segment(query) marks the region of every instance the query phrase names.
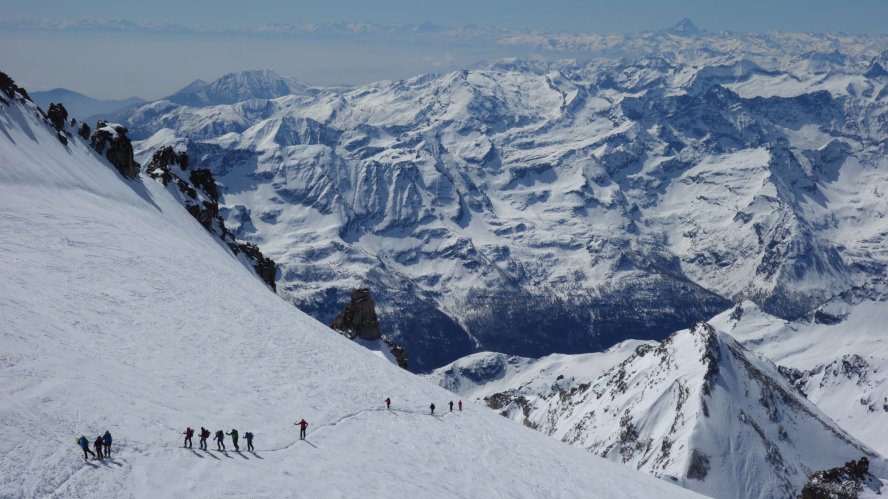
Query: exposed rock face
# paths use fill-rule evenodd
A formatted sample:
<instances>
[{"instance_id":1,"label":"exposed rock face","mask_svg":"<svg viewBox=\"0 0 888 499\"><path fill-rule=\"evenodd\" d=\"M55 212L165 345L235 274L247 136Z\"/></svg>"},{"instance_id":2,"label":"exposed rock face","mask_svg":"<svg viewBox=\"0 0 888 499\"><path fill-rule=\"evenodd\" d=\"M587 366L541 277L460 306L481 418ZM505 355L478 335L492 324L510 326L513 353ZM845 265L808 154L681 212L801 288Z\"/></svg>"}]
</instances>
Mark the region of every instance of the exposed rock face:
<instances>
[{"instance_id":1,"label":"exposed rock face","mask_svg":"<svg viewBox=\"0 0 888 499\"><path fill-rule=\"evenodd\" d=\"M350 302L331 323L330 327L352 340L358 339L370 341L381 340L395 358L399 366L405 370L409 367L407 351L391 339L382 337L379 321L375 309L375 303L370 294L370 290L365 287L352 291Z\"/></svg>"},{"instance_id":2,"label":"exposed rock face","mask_svg":"<svg viewBox=\"0 0 888 499\"><path fill-rule=\"evenodd\" d=\"M177 152L169 145L154 152L146 170L147 174L168 186L172 183L176 185L180 199L188 212L209 231L225 241L235 255L243 255L261 279L274 290L277 270L276 264L272 259L265 257L259 248L254 243L238 241L234 234L225 227L225 223L219 215L219 190L212 172L206 169L189 169L190 160L186 152ZM185 171L189 171L188 180L183 179Z\"/></svg>"},{"instance_id":3,"label":"exposed rock face","mask_svg":"<svg viewBox=\"0 0 888 499\"><path fill-rule=\"evenodd\" d=\"M882 492L878 481L869 472L869 460L864 456L859 460L846 462L844 466L814 473L804 486L798 498L803 499L856 499L863 492L865 487L870 489L878 494Z\"/></svg>"},{"instance_id":4,"label":"exposed rock face","mask_svg":"<svg viewBox=\"0 0 888 499\"><path fill-rule=\"evenodd\" d=\"M26 90L18 86L13 79L3 72L0 72L0 90L10 99L15 98L15 93L19 93L24 99L29 101L31 100ZM6 103L6 101L0 97L0 102Z\"/></svg>"},{"instance_id":5,"label":"exposed rock face","mask_svg":"<svg viewBox=\"0 0 888 499\"><path fill-rule=\"evenodd\" d=\"M81 123L80 127L78 129L78 134L84 141L89 140L91 133L91 128L85 123Z\"/></svg>"},{"instance_id":6,"label":"exposed rock face","mask_svg":"<svg viewBox=\"0 0 888 499\"><path fill-rule=\"evenodd\" d=\"M93 148L100 154L104 155L118 170L124 177L133 178L138 174L140 166L135 160L133 146L127 135L127 130L124 126L117 124L110 124L104 121L98 121L95 132L90 137Z\"/></svg>"},{"instance_id":7,"label":"exposed rock face","mask_svg":"<svg viewBox=\"0 0 888 499\"><path fill-rule=\"evenodd\" d=\"M384 338L383 340L386 344L391 352L395 357L399 366L400 367L406 370L409 370L409 365L407 353L406 349L402 347L393 341L389 339Z\"/></svg>"},{"instance_id":8,"label":"exposed rock face","mask_svg":"<svg viewBox=\"0 0 888 499\"><path fill-rule=\"evenodd\" d=\"M359 338L367 340L376 340L382 337L378 318L375 309L375 305L368 288L362 288L353 291L351 295L351 301L333 321L329 327L342 332L351 339Z\"/></svg>"},{"instance_id":9,"label":"exposed rock face","mask_svg":"<svg viewBox=\"0 0 888 499\"><path fill-rule=\"evenodd\" d=\"M56 103L50 103L47 114L47 116L55 129L60 132L64 129L67 122L68 113L62 103L54 104Z\"/></svg>"}]
</instances>

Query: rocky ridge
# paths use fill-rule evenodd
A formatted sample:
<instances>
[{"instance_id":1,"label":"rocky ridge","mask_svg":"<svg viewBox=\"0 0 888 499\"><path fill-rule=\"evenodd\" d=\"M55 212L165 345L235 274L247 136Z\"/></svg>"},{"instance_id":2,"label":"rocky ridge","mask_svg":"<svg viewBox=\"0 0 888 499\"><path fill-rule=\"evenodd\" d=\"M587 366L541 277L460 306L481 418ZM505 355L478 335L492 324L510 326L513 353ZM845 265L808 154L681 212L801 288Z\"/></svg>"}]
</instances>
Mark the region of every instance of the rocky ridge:
<instances>
[{"instance_id":1,"label":"rocky ridge","mask_svg":"<svg viewBox=\"0 0 888 499\"><path fill-rule=\"evenodd\" d=\"M155 152L146 168L146 174L167 186L182 203L188 212L208 231L214 234L227 244L236 257L245 261L273 291L276 287L276 265L274 261L264 256L260 249L253 243L240 241L227 229L219 211L219 189L211 170L193 167L189 170L190 160L186 153L167 146Z\"/></svg>"}]
</instances>

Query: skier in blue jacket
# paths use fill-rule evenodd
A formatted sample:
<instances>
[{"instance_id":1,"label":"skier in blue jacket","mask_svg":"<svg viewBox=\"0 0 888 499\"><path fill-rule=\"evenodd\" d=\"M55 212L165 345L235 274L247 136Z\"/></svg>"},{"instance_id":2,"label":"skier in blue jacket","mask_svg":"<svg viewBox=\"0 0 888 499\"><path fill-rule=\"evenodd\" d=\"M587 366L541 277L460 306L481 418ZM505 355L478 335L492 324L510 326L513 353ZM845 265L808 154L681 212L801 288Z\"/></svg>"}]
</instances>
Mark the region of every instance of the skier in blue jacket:
<instances>
[{"instance_id":1,"label":"skier in blue jacket","mask_svg":"<svg viewBox=\"0 0 888 499\"><path fill-rule=\"evenodd\" d=\"M75 442L80 446L84 453L84 461L88 461L87 453L93 455L94 458L96 454L89 450L89 446L90 442L85 436L81 435Z\"/></svg>"}]
</instances>

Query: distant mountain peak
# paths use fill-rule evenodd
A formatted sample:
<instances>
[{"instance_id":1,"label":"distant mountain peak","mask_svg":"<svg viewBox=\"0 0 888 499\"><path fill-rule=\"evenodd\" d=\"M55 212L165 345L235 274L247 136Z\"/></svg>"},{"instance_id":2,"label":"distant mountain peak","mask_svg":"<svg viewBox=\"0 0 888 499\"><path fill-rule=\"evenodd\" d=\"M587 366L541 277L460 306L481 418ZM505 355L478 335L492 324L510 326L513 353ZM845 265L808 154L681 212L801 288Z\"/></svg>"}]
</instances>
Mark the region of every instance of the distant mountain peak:
<instances>
[{"instance_id":1,"label":"distant mountain peak","mask_svg":"<svg viewBox=\"0 0 888 499\"><path fill-rule=\"evenodd\" d=\"M291 88L290 81L272 70L267 69L241 71L228 73L209 83L198 80L166 98L171 101L182 105L199 106L226 104L231 104L248 100L252 98L268 99L290 94Z\"/></svg>"},{"instance_id":2,"label":"distant mountain peak","mask_svg":"<svg viewBox=\"0 0 888 499\"><path fill-rule=\"evenodd\" d=\"M681 36L696 36L704 33L704 31L699 28L688 18L683 18L676 24L667 30L665 31L668 33Z\"/></svg>"}]
</instances>

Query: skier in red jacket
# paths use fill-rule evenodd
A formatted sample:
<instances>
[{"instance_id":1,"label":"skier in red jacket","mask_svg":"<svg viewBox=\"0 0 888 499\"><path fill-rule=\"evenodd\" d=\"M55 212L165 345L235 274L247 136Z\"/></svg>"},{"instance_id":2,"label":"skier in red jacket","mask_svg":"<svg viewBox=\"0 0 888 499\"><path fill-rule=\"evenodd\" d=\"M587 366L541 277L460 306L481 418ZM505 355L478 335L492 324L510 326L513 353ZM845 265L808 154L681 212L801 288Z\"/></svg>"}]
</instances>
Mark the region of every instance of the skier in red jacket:
<instances>
[{"instance_id":1,"label":"skier in red jacket","mask_svg":"<svg viewBox=\"0 0 888 499\"><path fill-rule=\"evenodd\" d=\"M298 425L300 428L300 439L305 439L306 433L306 429L308 425L308 423L303 419L301 419L298 423L294 423L294 425Z\"/></svg>"}]
</instances>

